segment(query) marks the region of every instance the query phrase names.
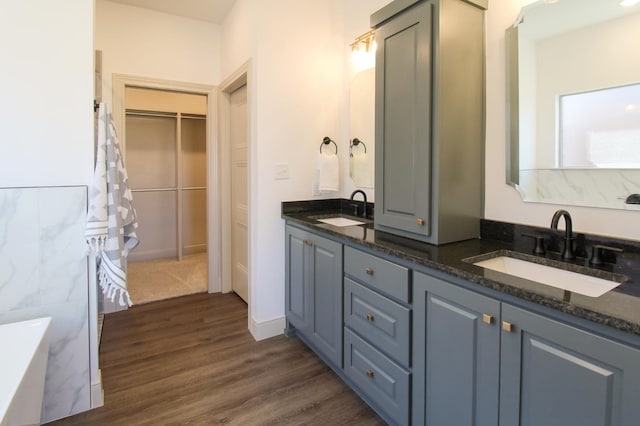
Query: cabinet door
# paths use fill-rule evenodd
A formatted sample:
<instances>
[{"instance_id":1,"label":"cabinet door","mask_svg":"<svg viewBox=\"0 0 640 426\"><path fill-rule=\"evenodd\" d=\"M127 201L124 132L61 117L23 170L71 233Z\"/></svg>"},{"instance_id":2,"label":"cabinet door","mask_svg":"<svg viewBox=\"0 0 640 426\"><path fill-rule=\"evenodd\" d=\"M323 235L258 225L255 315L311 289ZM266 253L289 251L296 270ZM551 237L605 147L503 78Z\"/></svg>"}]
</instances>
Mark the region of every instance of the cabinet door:
<instances>
[{"instance_id":1,"label":"cabinet door","mask_svg":"<svg viewBox=\"0 0 640 426\"><path fill-rule=\"evenodd\" d=\"M507 328L511 325L511 332L503 330L501 347L500 426L527 425L564 426L568 425L597 426L611 425L630 426L640 424L640 351L590 333L503 303L502 318Z\"/></svg>"},{"instance_id":2,"label":"cabinet door","mask_svg":"<svg viewBox=\"0 0 640 426\"><path fill-rule=\"evenodd\" d=\"M432 2L424 2L402 13L376 30L377 51L376 58L376 198L375 208L376 226L387 227L423 236L430 236L431 145L431 26Z\"/></svg>"},{"instance_id":3,"label":"cabinet door","mask_svg":"<svg viewBox=\"0 0 640 426\"><path fill-rule=\"evenodd\" d=\"M334 241L314 235L312 240L313 242L311 247L313 268L311 284L308 294L311 298L312 314L312 339L318 350L322 351L323 355L332 361L338 366L342 368L342 245Z\"/></svg>"},{"instance_id":4,"label":"cabinet door","mask_svg":"<svg viewBox=\"0 0 640 426\"><path fill-rule=\"evenodd\" d=\"M412 414L414 425L477 425L496 426L498 418L499 354L500 337L499 324L500 306L499 302L427 275L414 272L414 319L413 338L414 370Z\"/></svg>"},{"instance_id":5,"label":"cabinet door","mask_svg":"<svg viewBox=\"0 0 640 426\"><path fill-rule=\"evenodd\" d=\"M285 279L286 283L285 288L285 310L287 322L301 332L308 332L311 324L311 298L309 293L310 281L313 278L310 276L311 268L310 248L313 243L310 234L297 228L286 226L285 260L286 264Z\"/></svg>"}]
</instances>

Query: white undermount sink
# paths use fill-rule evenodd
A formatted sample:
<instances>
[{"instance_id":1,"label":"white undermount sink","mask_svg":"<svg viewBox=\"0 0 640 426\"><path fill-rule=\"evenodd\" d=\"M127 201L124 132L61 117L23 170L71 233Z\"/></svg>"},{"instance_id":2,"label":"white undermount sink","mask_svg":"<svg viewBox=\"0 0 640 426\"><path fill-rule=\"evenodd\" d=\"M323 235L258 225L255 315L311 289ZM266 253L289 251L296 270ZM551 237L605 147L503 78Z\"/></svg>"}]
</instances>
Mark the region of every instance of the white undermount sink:
<instances>
[{"instance_id":1,"label":"white undermount sink","mask_svg":"<svg viewBox=\"0 0 640 426\"><path fill-rule=\"evenodd\" d=\"M565 270L507 256L499 256L485 260L475 262L472 264L485 268L557 288L573 292L590 297L599 297L620 285L621 283Z\"/></svg>"},{"instance_id":2,"label":"white undermount sink","mask_svg":"<svg viewBox=\"0 0 640 426\"><path fill-rule=\"evenodd\" d=\"M316 219L320 222L334 226L338 227L342 227L360 225L364 224L365 222L358 221L340 216L336 217L330 217L328 218Z\"/></svg>"}]
</instances>

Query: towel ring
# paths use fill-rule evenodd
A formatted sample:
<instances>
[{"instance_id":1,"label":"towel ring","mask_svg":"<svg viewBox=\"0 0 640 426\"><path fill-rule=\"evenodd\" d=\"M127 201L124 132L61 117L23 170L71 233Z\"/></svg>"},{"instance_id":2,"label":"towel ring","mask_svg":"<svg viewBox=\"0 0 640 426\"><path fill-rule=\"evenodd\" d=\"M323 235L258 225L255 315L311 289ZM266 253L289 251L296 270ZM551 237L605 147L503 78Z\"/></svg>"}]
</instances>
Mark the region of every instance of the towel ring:
<instances>
[{"instance_id":1,"label":"towel ring","mask_svg":"<svg viewBox=\"0 0 640 426\"><path fill-rule=\"evenodd\" d=\"M349 149L350 157L353 157L352 150L353 147L359 145L360 143L364 147L364 151L365 155L367 153L367 149L365 144L360 139L356 138L355 138L351 141Z\"/></svg>"},{"instance_id":2,"label":"towel ring","mask_svg":"<svg viewBox=\"0 0 640 426\"><path fill-rule=\"evenodd\" d=\"M335 147L335 152L336 156L338 152L338 147L336 143L332 140L329 137L325 136L320 146L320 153L322 153L322 149L323 145L328 145L329 143L333 143Z\"/></svg>"}]
</instances>

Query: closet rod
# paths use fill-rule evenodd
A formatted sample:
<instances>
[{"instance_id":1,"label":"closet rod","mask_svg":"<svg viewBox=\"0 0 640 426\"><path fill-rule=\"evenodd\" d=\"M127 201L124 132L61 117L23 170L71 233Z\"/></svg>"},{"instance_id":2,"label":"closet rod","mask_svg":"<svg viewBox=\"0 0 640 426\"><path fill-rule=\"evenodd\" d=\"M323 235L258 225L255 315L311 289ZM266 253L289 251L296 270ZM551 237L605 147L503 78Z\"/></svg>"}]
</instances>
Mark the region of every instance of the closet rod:
<instances>
[{"instance_id":1,"label":"closet rod","mask_svg":"<svg viewBox=\"0 0 640 426\"><path fill-rule=\"evenodd\" d=\"M144 111L134 110L126 110L126 115L141 116L161 117L176 118L178 114L167 112L168 113L162 112Z\"/></svg>"},{"instance_id":2,"label":"closet rod","mask_svg":"<svg viewBox=\"0 0 640 426\"><path fill-rule=\"evenodd\" d=\"M131 189L132 192L166 192L173 191L173 192L177 191L177 188L145 188L141 189Z\"/></svg>"},{"instance_id":3,"label":"closet rod","mask_svg":"<svg viewBox=\"0 0 640 426\"><path fill-rule=\"evenodd\" d=\"M182 118L187 119L191 119L206 120L207 118L207 116L206 115L194 114L184 114L183 112L182 117Z\"/></svg>"}]
</instances>

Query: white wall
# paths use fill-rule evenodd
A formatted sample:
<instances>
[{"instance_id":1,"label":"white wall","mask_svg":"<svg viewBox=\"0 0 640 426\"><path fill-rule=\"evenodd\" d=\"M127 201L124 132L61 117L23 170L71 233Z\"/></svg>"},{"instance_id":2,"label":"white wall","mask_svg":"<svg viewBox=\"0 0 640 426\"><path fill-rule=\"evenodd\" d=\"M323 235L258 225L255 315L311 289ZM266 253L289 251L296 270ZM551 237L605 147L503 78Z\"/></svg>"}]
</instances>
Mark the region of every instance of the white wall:
<instances>
[{"instance_id":1,"label":"white wall","mask_svg":"<svg viewBox=\"0 0 640 426\"><path fill-rule=\"evenodd\" d=\"M85 0L53 0L49 1L3 1L0 6L0 51L2 65L0 69L0 127L2 131L0 138L0 187L89 184L92 175L93 137L93 58L92 54L93 2Z\"/></svg>"},{"instance_id":2,"label":"white wall","mask_svg":"<svg viewBox=\"0 0 640 426\"><path fill-rule=\"evenodd\" d=\"M239 0L223 24L223 79L252 58L253 87L249 106L252 116L250 216L251 240L250 250L252 321L260 323L283 317L284 308L284 223L280 218L281 201L311 199L316 156L323 137L327 135L337 142L341 159L342 191L333 196L345 196L345 181L348 177L348 85L345 81L348 43L358 35L368 30L369 14L385 1L369 2L362 0L339 1L289 0L275 0L267 2L256 0ZM287 162L290 170L290 180L274 180L274 165ZM357 14L358 20L350 21Z\"/></svg>"},{"instance_id":3,"label":"white wall","mask_svg":"<svg viewBox=\"0 0 640 426\"><path fill-rule=\"evenodd\" d=\"M524 203L516 191L505 183L505 150L506 144L505 121L505 61L504 30L513 23L522 6L531 2L531 0L504 0L490 2L487 18L487 119L485 174L485 218L490 219L548 227L554 211L564 206L552 205ZM640 239L640 217L637 212L616 210L565 206L572 216L575 230L590 233L637 240Z\"/></svg>"},{"instance_id":4,"label":"white wall","mask_svg":"<svg viewBox=\"0 0 640 426\"><path fill-rule=\"evenodd\" d=\"M112 73L125 74L173 81L215 85L220 81L221 41L222 35L220 26L203 21L185 18L102 0L96 0L95 49L102 50L103 68L103 99L107 104L112 105Z\"/></svg>"}]
</instances>

